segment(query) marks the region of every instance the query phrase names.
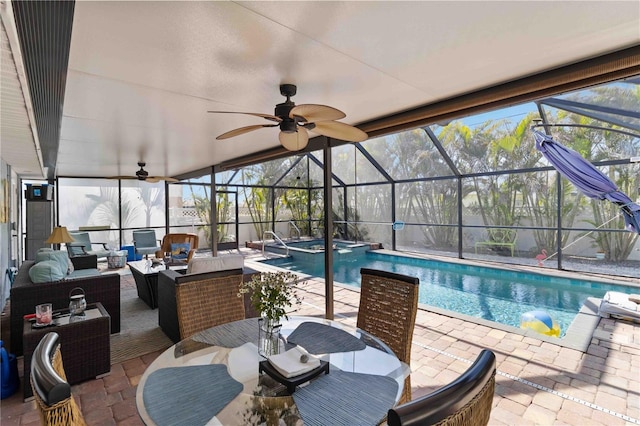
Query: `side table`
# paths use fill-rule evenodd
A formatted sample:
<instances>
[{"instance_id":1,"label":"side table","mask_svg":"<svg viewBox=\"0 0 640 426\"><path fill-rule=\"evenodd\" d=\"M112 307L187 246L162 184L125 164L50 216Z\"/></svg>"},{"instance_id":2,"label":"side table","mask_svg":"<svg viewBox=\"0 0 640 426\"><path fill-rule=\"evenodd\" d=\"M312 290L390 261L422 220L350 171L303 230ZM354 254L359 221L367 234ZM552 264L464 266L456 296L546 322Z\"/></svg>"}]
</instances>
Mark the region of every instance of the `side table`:
<instances>
[{"instance_id":1,"label":"side table","mask_svg":"<svg viewBox=\"0 0 640 426\"><path fill-rule=\"evenodd\" d=\"M110 316L104 308L101 303L88 304L83 316L70 316L68 309L54 310L54 326L39 328L32 328L33 321L24 320L23 329L23 351L24 355L23 386L25 400L33 396L30 381L30 366L33 353L37 345L45 334L49 332L57 332L60 337L61 351L67 382L73 384L105 374L110 372Z\"/></svg>"}]
</instances>

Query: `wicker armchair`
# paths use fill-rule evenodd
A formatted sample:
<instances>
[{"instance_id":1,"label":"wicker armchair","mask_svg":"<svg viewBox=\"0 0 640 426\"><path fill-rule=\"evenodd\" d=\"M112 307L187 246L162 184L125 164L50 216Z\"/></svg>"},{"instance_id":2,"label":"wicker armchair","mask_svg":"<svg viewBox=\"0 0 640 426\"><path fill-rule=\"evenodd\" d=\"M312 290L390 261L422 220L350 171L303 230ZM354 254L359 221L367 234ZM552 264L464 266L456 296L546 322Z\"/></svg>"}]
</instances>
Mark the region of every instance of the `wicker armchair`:
<instances>
[{"instance_id":1,"label":"wicker armchair","mask_svg":"<svg viewBox=\"0 0 640 426\"><path fill-rule=\"evenodd\" d=\"M397 357L406 364L410 364L411 347L416 317L418 299L419 279L390 272L361 268L361 285L360 302L357 319L357 327L376 336L391 348ZM405 379L404 391L398 403L402 404L411 400L411 385L410 376Z\"/></svg>"},{"instance_id":2,"label":"wicker armchair","mask_svg":"<svg viewBox=\"0 0 640 426\"><path fill-rule=\"evenodd\" d=\"M243 279L242 269L234 269L206 273L182 275L172 270L166 270L159 273L158 289L159 305L159 323L162 329L172 341L176 342L189 337L198 332L214 326L238 320L245 319L244 299L238 296L239 286Z\"/></svg>"},{"instance_id":3,"label":"wicker armchair","mask_svg":"<svg viewBox=\"0 0 640 426\"><path fill-rule=\"evenodd\" d=\"M50 332L45 335L36 348L33 354L30 375L33 392L40 416L42 425L73 426L86 425L84 418L71 394L71 387L66 380L58 339L58 333Z\"/></svg>"},{"instance_id":4,"label":"wicker armchair","mask_svg":"<svg viewBox=\"0 0 640 426\"><path fill-rule=\"evenodd\" d=\"M488 350L484 349L469 369L451 383L429 394L408 403L389 410L387 422L389 426L432 425L451 426L483 426L488 424L492 407L495 384L496 363L495 354Z\"/></svg>"},{"instance_id":5,"label":"wicker armchair","mask_svg":"<svg viewBox=\"0 0 640 426\"><path fill-rule=\"evenodd\" d=\"M161 249L155 253L155 257L160 259L164 257L164 253L171 252L171 244L180 243L188 243L190 246L190 250L186 259L187 263L192 258L195 253L199 243L199 239L198 235L191 233L171 233L165 235L162 240Z\"/></svg>"}]
</instances>

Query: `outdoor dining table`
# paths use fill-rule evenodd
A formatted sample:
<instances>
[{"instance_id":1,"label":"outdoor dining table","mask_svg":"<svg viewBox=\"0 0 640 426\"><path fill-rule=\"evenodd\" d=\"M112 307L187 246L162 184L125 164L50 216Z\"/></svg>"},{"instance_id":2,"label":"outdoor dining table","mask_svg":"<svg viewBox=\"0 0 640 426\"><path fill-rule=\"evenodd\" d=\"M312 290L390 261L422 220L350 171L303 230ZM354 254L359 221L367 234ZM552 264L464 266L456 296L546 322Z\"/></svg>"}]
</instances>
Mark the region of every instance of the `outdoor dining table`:
<instances>
[{"instance_id":1,"label":"outdoor dining table","mask_svg":"<svg viewBox=\"0 0 640 426\"><path fill-rule=\"evenodd\" d=\"M266 360L258 353L259 329L257 317L220 325L203 331L172 346L155 359L143 374L137 387L136 402L141 419L148 425L245 425L249 424L322 425L377 424L384 419L389 408L396 404L402 393L405 379L410 372L409 366L399 360L387 346L371 334L339 322L313 317L291 316L282 323L280 345L282 352L298 346L329 364L329 372L320 374L311 380L296 387L294 391L263 373L259 373L259 362Z\"/></svg>"}]
</instances>

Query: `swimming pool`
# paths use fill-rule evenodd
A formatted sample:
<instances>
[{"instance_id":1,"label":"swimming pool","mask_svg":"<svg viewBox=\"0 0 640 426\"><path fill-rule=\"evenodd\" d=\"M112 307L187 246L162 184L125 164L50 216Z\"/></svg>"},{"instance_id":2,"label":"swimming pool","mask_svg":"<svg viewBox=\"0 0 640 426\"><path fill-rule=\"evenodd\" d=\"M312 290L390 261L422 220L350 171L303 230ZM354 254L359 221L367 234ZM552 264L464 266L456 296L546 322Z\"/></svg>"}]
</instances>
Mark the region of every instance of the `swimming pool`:
<instances>
[{"instance_id":1,"label":"swimming pool","mask_svg":"<svg viewBox=\"0 0 640 426\"><path fill-rule=\"evenodd\" d=\"M360 268L381 269L420 278L419 302L428 305L512 326L519 327L521 315L525 312L541 309L546 311L560 324L562 337L588 297L602 297L607 291L632 292L632 287L597 282L469 265L378 253L370 250L364 251L334 250L334 282L360 287ZM324 277L324 257L300 255L294 253L289 257L265 260L264 263L317 277Z\"/></svg>"}]
</instances>

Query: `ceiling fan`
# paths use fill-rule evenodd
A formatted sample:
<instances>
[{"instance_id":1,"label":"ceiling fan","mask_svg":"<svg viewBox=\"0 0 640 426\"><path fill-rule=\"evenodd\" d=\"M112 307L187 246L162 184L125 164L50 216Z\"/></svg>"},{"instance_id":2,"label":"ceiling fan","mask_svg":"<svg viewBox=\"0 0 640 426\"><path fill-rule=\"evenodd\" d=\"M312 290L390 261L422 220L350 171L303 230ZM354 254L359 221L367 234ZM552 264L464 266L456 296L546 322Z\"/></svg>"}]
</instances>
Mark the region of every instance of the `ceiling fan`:
<instances>
[{"instance_id":1,"label":"ceiling fan","mask_svg":"<svg viewBox=\"0 0 640 426\"><path fill-rule=\"evenodd\" d=\"M334 138L354 142L361 142L367 139L368 135L363 131L355 127L336 121L346 116L342 111L329 106L314 104L307 104L297 105L289 99L297 93L296 85L283 83L280 87L280 93L286 97L286 101L276 105L274 115L257 113L222 111L207 111L211 113L222 113L243 114L261 117L267 120L275 122L275 124L260 124L247 126L235 129L219 135L216 139L221 140L237 136L266 127L280 127L279 139L281 144L290 151L297 151L306 147L309 139L308 131Z\"/></svg>"},{"instance_id":2,"label":"ceiling fan","mask_svg":"<svg viewBox=\"0 0 640 426\"><path fill-rule=\"evenodd\" d=\"M108 179L120 179L137 180L155 183L163 180L169 182L178 182L178 180L167 176L149 176L149 174L144 168L146 163L141 161L137 163L140 168L135 174L135 176L112 176Z\"/></svg>"}]
</instances>

